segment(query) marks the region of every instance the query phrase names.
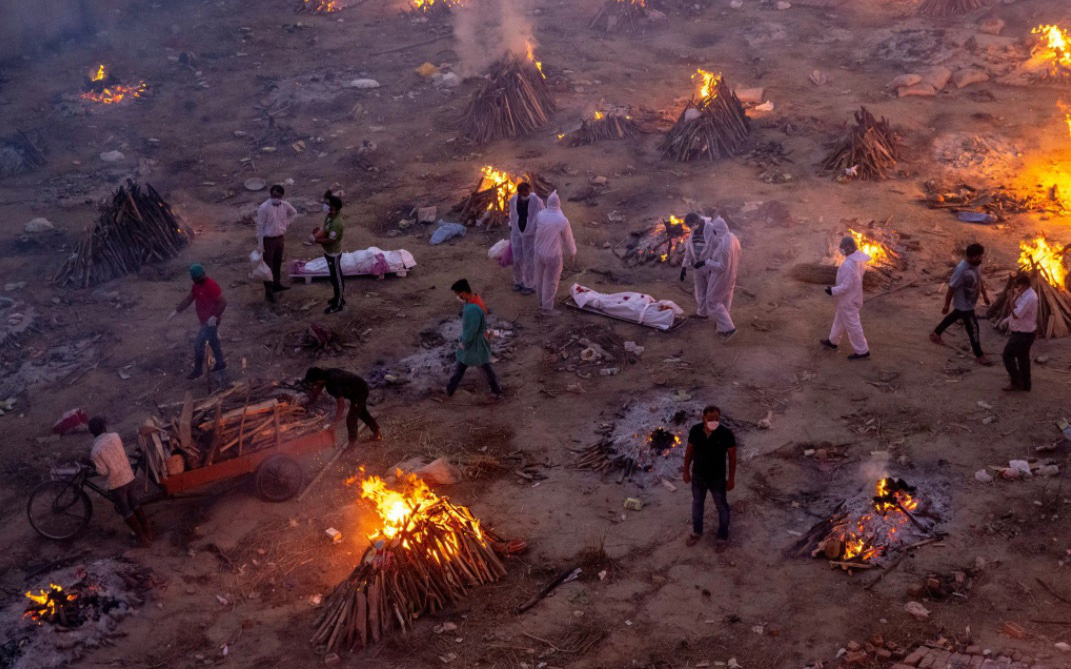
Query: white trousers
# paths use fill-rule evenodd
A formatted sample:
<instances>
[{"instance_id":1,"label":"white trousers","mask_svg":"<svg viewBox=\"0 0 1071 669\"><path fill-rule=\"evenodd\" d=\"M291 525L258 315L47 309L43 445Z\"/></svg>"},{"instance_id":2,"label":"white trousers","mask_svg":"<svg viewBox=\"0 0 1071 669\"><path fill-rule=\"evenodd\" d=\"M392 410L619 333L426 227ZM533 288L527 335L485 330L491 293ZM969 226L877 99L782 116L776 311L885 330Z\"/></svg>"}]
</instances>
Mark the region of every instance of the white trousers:
<instances>
[{"instance_id":1,"label":"white trousers","mask_svg":"<svg viewBox=\"0 0 1071 669\"><path fill-rule=\"evenodd\" d=\"M834 345L838 345L843 334L847 333L850 343L856 354L862 354L869 351L868 343L865 337L861 322L859 308L852 305L844 304L837 307L829 337L829 341Z\"/></svg>"},{"instance_id":2,"label":"white trousers","mask_svg":"<svg viewBox=\"0 0 1071 669\"><path fill-rule=\"evenodd\" d=\"M698 316L708 317L712 315L709 308L709 294L714 282L714 272L712 268L708 267L703 267L693 270L694 278L694 294L697 306L696 312Z\"/></svg>"},{"instance_id":3,"label":"white trousers","mask_svg":"<svg viewBox=\"0 0 1071 669\"><path fill-rule=\"evenodd\" d=\"M554 301L564 264L564 260L562 255L550 258L545 258L536 254L535 258L534 279L537 298L543 310L550 310L554 308Z\"/></svg>"},{"instance_id":4,"label":"white trousers","mask_svg":"<svg viewBox=\"0 0 1071 669\"><path fill-rule=\"evenodd\" d=\"M510 241L513 258L512 270L514 283L529 288L533 288L534 260L534 237L525 237L518 231L511 231Z\"/></svg>"}]
</instances>

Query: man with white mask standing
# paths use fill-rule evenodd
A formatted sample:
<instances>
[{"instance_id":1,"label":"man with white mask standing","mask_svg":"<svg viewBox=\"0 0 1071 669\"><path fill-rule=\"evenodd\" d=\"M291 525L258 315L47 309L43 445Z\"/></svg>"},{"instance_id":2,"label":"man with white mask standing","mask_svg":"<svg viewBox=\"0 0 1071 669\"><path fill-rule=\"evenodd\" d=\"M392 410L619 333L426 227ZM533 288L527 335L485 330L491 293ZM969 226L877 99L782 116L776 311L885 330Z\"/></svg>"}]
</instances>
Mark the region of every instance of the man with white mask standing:
<instances>
[{"instance_id":1,"label":"man with white mask standing","mask_svg":"<svg viewBox=\"0 0 1071 669\"><path fill-rule=\"evenodd\" d=\"M544 314L555 315L559 313L554 307L554 300L559 284L564 263L564 251L567 249L574 263L577 251L569 220L563 214L559 197L556 191L548 197L547 206L535 219L535 283L538 299Z\"/></svg>"},{"instance_id":2,"label":"man with white mask standing","mask_svg":"<svg viewBox=\"0 0 1071 669\"><path fill-rule=\"evenodd\" d=\"M534 293L534 251L536 227L534 221L536 217L545 207L544 202L532 192L530 184L522 182L517 185L516 192L509 200L509 213L510 243L513 259L513 267L514 291L527 295Z\"/></svg>"},{"instance_id":3,"label":"man with white mask standing","mask_svg":"<svg viewBox=\"0 0 1071 669\"><path fill-rule=\"evenodd\" d=\"M842 238L839 248L845 259L837 270L836 285L826 287L825 292L836 299L836 310L829 338L820 340L821 345L829 350L837 350L842 335L846 332L855 352L847 358L853 361L870 360L869 348L860 319L860 310L863 304L863 279L870 257L858 249L855 241L850 235Z\"/></svg>"},{"instance_id":4,"label":"man with white mask standing","mask_svg":"<svg viewBox=\"0 0 1071 669\"><path fill-rule=\"evenodd\" d=\"M689 433L684 459L683 481L692 487L692 532L686 540L688 546L695 545L702 536L705 501L708 492L713 497L719 520L717 535L721 547L728 540L730 525L730 507L726 494L735 487L737 456L735 436L731 430L720 423L720 409L712 404L703 410L702 421L692 427Z\"/></svg>"},{"instance_id":5,"label":"man with white mask standing","mask_svg":"<svg viewBox=\"0 0 1071 669\"><path fill-rule=\"evenodd\" d=\"M265 298L268 302L275 302L277 293L290 289L281 283L281 270L285 245L285 235L289 226L299 214L290 203L283 199L284 187L277 184L271 187L269 199L262 203L258 208L256 216L256 229L257 247L272 273L272 282L264 282Z\"/></svg>"}]
</instances>

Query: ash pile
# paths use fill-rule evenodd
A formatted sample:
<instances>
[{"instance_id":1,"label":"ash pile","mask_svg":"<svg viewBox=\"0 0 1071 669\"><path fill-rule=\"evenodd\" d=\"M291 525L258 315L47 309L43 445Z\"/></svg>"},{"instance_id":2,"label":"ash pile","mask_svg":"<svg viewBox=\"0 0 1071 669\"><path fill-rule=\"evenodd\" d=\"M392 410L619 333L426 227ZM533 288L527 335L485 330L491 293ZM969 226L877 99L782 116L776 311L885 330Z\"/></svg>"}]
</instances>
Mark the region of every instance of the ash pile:
<instances>
[{"instance_id":1,"label":"ash pile","mask_svg":"<svg viewBox=\"0 0 1071 669\"><path fill-rule=\"evenodd\" d=\"M658 394L647 400L629 399L617 413L613 422L603 422L596 431L601 437L598 443L581 450L573 466L579 469L588 469L617 476L617 483L631 482L643 487L659 484L661 480L676 481L681 475L688 432L698 419L705 404L682 392ZM743 426L723 414L720 422L736 432Z\"/></svg>"},{"instance_id":2,"label":"ash pile","mask_svg":"<svg viewBox=\"0 0 1071 669\"><path fill-rule=\"evenodd\" d=\"M118 558L100 560L90 564L64 568L32 583L24 595L9 604L3 615L8 622L0 630L0 665L8 669L46 669L73 665L93 650L111 644L111 638L124 635L118 628L124 620L145 603L147 591L153 586L152 570L131 561Z\"/></svg>"}]
</instances>

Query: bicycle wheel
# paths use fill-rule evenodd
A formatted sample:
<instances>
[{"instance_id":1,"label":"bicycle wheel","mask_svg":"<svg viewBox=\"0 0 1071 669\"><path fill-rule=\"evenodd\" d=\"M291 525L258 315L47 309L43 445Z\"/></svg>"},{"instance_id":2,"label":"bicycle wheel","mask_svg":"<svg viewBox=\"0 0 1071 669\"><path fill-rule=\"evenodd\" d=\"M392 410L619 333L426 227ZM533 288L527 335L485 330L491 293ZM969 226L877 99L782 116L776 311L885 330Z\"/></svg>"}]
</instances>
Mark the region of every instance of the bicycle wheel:
<instances>
[{"instance_id":1,"label":"bicycle wheel","mask_svg":"<svg viewBox=\"0 0 1071 669\"><path fill-rule=\"evenodd\" d=\"M270 457L260 464L255 472L254 481L257 492L265 501L278 502L286 501L292 497L301 489L304 479L304 470L298 462L289 456L279 454Z\"/></svg>"},{"instance_id":2,"label":"bicycle wheel","mask_svg":"<svg viewBox=\"0 0 1071 669\"><path fill-rule=\"evenodd\" d=\"M76 535L88 525L92 511L92 503L85 491L68 481L48 481L35 488L31 494L27 506L27 515L32 528L45 538L56 540L68 539Z\"/></svg>"}]
</instances>

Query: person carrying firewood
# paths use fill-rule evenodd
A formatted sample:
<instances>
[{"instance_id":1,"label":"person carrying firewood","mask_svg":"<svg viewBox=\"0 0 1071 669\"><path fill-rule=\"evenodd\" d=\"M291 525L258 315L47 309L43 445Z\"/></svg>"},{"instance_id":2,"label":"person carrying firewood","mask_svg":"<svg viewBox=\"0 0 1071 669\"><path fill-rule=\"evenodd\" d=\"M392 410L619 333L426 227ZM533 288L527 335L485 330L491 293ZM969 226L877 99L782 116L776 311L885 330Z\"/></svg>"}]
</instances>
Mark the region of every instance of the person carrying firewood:
<instances>
[{"instance_id":1,"label":"person carrying firewood","mask_svg":"<svg viewBox=\"0 0 1071 669\"><path fill-rule=\"evenodd\" d=\"M693 546L699 541L703 533L703 519L706 496L709 492L713 498L718 514L719 522L717 537L720 549L728 539L730 526L730 507L726 494L735 487L737 456L735 436L731 430L720 423L720 408L711 405L704 408L701 422L693 426L689 432L684 460L683 481L692 487L692 532L686 540L687 546Z\"/></svg>"},{"instance_id":2,"label":"person carrying firewood","mask_svg":"<svg viewBox=\"0 0 1071 669\"><path fill-rule=\"evenodd\" d=\"M545 207L543 200L533 193L530 184L522 182L517 185L516 192L509 200L509 215L510 241L513 263L514 290L528 296L534 293L534 251L536 227L534 223L535 218Z\"/></svg>"},{"instance_id":3,"label":"person carrying firewood","mask_svg":"<svg viewBox=\"0 0 1071 669\"><path fill-rule=\"evenodd\" d=\"M379 426L368 410L367 405L369 387L366 381L358 375L336 368L324 369L313 366L306 371L304 382L310 389L308 405L314 404L324 390L336 400L336 411L332 424L332 429L341 422L347 399L351 405L346 416L347 436L347 449L351 448L358 442L359 421L363 421L372 432L369 441L379 441L383 439Z\"/></svg>"},{"instance_id":4,"label":"person carrying firewood","mask_svg":"<svg viewBox=\"0 0 1071 669\"><path fill-rule=\"evenodd\" d=\"M289 202L282 199L285 192L283 186L276 184L271 187L269 198L258 207L256 218L256 228L257 248L272 273L272 282L264 281L265 299L269 302L276 302L276 292L289 291L289 286L281 285L281 272L285 243L285 235L288 227L299 214Z\"/></svg>"},{"instance_id":5,"label":"person carrying firewood","mask_svg":"<svg viewBox=\"0 0 1071 669\"><path fill-rule=\"evenodd\" d=\"M1036 338L1039 299L1032 287L1030 274L1021 271L1015 278L1013 286L1014 294L1012 312L1000 322L998 326L1007 325L1011 333L1002 355L1003 361L1010 378L1010 384L1002 390L1009 392L1018 391L1030 392L1032 386L1031 382L1030 355L1031 348Z\"/></svg>"},{"instance_id":6,"label":"person carrying firewood","mask_svg":"<svg viewBox=\"0 0 1071 669\"><path fill-rule=\"evenodd\" d=\"M117 433L107 431L106 420L100 416L93 416L88 423L89 430L94 439L89 461L99 475L105 477L105 485L109 490L116 510L136 536L140 546L145 547L150 546L155 537L148 520L140 506L136 489L134 473L120 437Z\"/></svg>"},{"instance_id":7,"label":"person carrying firewood","mask_svg":"<svg viewBox=\"0 0 1071 669\"><path fill-rule=\"evenodd\" d=\"M188 270L193 284L189 293L175 308L168 317L169 321L193 304L200 323L200 327L194 345L194 369L186 378L193 381L204 374L205 344L209 345L215 358L215 364L211 371L220 372L227 368L218 334L219 323L227 303L217 282L207 276L203 266L199 264L192 264Z\"/></svg>"},{"instance_id":8,"label":"person carrying firewood","mask_svg":"<svg viewBox=\"0 0 1071 669\"><path fill-rule=\"evenodd\" d=\"M980 294L986 306L990 305L990 299L979 269L985 252L984 246L976 242L967 246L964 259L956 266L949 281L942 311L946 316L929 335L931 342L943 346L942 333L958 320L962 321L978 364L989 367L993 364L981 349L980 330L975 310Z\"/></svg>"}]
</instances>

